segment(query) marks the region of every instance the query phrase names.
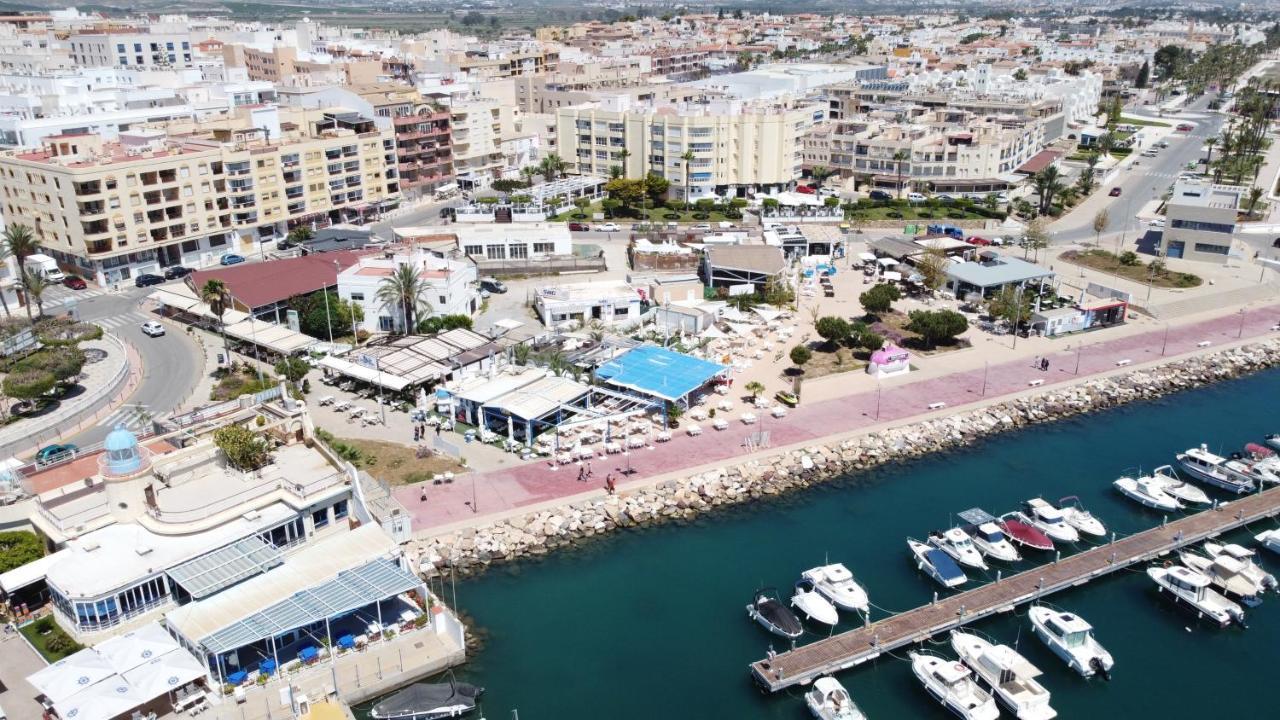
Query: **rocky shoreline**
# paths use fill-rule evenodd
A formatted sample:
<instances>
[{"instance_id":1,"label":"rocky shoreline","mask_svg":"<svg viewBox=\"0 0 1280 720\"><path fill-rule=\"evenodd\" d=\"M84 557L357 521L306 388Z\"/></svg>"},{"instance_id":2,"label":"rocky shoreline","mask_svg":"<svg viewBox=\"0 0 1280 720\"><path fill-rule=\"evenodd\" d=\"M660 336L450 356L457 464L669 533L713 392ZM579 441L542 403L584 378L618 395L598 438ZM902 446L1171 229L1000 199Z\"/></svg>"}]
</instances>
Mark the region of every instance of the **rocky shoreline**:
<instances>
[{"instance_id":1,"label":"rocky shoreline","mask_svg":"<svg viewBox=\"0 0 1280 720\"><path fill-rule=\"evenodd\" d=\"M690 519L714 509L807 488L845 474L966 445L1006 431L1161 396L1238 377L1280 365L1280 341L1275 339L1051 390L938 419L921 421L828 444L819 444L737 464L605 498L579 501L426 540L412 540L408 554L420 559L420 567L442 571L451 565L460 574L479 572L493 564L536 556L623 528Z\"/></svg>"}]
</instances>

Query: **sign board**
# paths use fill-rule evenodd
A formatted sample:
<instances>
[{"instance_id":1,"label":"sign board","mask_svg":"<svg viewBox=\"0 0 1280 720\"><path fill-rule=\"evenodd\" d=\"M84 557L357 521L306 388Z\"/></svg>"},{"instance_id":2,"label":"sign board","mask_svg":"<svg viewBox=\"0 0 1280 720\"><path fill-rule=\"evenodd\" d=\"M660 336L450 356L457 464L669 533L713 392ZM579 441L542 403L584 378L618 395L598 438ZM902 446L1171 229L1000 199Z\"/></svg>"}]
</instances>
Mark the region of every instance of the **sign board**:
<instances>
[{"instance_id":1,"label":"sign board","mask_svg":"<svg viewBox=\"0 0 1280 720\"><path fill-rule=\"evenodd\" d=\"M755 288L754 284L748 283L743 284L736 284L728 287L728 292L729 296L749 295L755 293Z\"/></svg>"},{"instance_id":2,"label":"sign board","mask_svg":"<svg viewBox=\"0 0 1280 720\"><path fill-rule=\"evenodd\" d=\"M25 351L35 349L38 345L34 330L30 327L26 327L16 331L11 335L0 340L0 356L6 356Z\"/></svg>"},{"instance_id":3,"label":"sign board","mask_svg":"<svg viewBox=\"0 0 1280 720\"><path fill-rule=\"evenodd\" d=\"M1122 300L1127 303L1132 303L1132 297L1130 293L1091 282L1087 286L1086 293L1092 296L1102 298L1108 298Z\"/></svg>"}]
</instances>

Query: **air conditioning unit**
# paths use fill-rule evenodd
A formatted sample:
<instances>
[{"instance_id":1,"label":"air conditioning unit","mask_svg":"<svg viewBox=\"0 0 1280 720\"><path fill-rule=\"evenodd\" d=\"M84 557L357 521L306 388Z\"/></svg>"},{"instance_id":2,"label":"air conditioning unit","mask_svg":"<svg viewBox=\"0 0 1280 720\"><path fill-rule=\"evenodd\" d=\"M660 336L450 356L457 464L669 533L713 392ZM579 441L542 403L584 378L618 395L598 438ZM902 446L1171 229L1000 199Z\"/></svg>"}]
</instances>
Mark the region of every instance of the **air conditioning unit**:
<instances>
[{"instance_id":1,"label":"air conditioning unit","mask_svg":"<svg viewBox=\"0 0 1280 720\"><path fill-rule=\"evenodd\" d=\"M82 543L81 548L84 552L92 552L100 548L100 544L94 540L87 540Z\"/></svg>"},{"instance_id":2,"label":"air conditioning unit","mask_svg":"<svg viewBox=\"0 0 1280 720\"><path fill-rule=\"evenodd\" d=\"M252 510L248 512L243 514L242 518L247 521L255 521L261 517L261 513L257 510Z\"/></svg>"},{"instance_id":3,"label":"air conditioning unit","mask_svg":"<svg viewBox=\"0 0 1280 720\"><path fill-rule=\"evenodd\" d=\"M153 548L149 546L139 546L135 548L136 554L140 556L145 556L149 554L153 551Z\"/></svg>"}]
</instances>

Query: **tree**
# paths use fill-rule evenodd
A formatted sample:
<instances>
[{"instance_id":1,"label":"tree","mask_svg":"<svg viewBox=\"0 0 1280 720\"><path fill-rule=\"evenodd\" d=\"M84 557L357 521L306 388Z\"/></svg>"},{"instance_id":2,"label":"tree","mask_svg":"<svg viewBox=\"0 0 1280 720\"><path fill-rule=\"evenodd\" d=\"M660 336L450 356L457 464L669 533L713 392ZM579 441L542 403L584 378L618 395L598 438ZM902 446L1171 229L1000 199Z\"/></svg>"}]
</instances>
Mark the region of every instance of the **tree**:
<instances>
[{"instance_id":1,"label":"tree","mask_svg":"<svg viewBox=\"0 0 1280 720\"><path fill-rule=\"evenodd\" d=\"M789 351L789 358L794 365L802 370L804 365L812 359L812 354L808 347L804 345L796 345Z\"/></svg>"},{"instance_id":2,"label":"tree","mask_svg":"<svg viewBox=\"0 0 1280 720\"><path fill-rule=\"evenodd\" d=\"M295 385L303 379L310 369L310 365L301 358L291 356L283 359L275 364L274 368L276 373Z\"/></svg>"},{"instance_id":3,"label":"tree","mask_svg":"<svg viewBox=\"0 0 1280 720\"><path fill-rule=\"evenodd\" d=\"M43 274L29 271L23 268L20 272L24 289L29 298L33 299L37 305L39 317L43 317L43 293L52 285Z\"/></svg>"},{"instance_id":4,"label":"tree","mask_svg":"<svg viewBox=\"0 0 1280 720\"><path fill-rule=\"evenodd\" d=\"M286 237L286 242L289 246L300 245L310 240L314 237L314 233L309 226L301 225L290 231Z\"/></svg>"},{"instance_id":5,"label":"tree","mask_svg":"<svg viewBox=\"0 0 1280 720\"><path fill-rule=\"evenodd\" d=\"M929 348L936 347L939 343L952 340L966 330L968 326L968 322L964 315L951 310L939 310L935 311L915 310L908 313L909 321L905 329L920 336Z\"/></svg>"},{"instance_id":6,"label":"tree","mask_svg":"<svg viewBox=\"0 0 1280 720\"><path fill-rule=\"evenodd\" d=\"M391 275L380 282L375 297L386 306L394 307L398 312L399 316L397 325L405 335L409 333L416 327L416 319L421 314L429 314L432 308L426 299L427 287L415 267L409 264L400 264Z\"/></svg>"},{"instance_id":7,"label":"tree","mask_svg":"<svg viewBox=\"0 0 1280 720\"><path fill-rule=\"evenodd\" d=\"M645 181L617 177L608 181L604 187L610 198L619 202L621 207L628 208L633 208L642 203L645 197Z\"/></svg>"},{"instance_id":8,"label":"tree","mask_svg":"<svg viewBox=\"0 0 1280 720\"><path fill-rule=\"evenodd\" d=\"M856 342L857 345L871 352L877 351L883 347L885 343L885 339L882 335L869 331L865 331L858 334Z\"/></svg>"},{"instance_id":9,"label":"tree","mask_svg":"<svg viewBox=\"0 0 1280 720\"><path fill-rule=\"evenodd\" d=\"M264 437L238 424L231 424L214 432L214 442L222 452L231 466L243 472L255 471L265 465L270 459L270 445Z\"/></svg>"},{"instance_id":10,"label":"tree","mask_svg":"<svg viewBox=\"0 0 1280 720\"><path fill-rule=\"evenodd\" d=\"M928 247L924 254L918 257L915 262L915 268L924 279L924 284L932 291L937 291L946 281L946 270L950 263L945 251L937 247Z\"/></svg>"},{"instance_id":11,"label":"tree","mask_svg":"<svg viewBox=\"0 0 1280 720\"><path fill-rule=\"evenodd\" d=\"M881 283L860 294L859 301L868 315L876 315L887 312L891 309L893 302L900 299L901 295L897 287L891 284Z\"/></svg>"},{"instance_id":12,"label":"tree","mask_svg":"<svg viewBox=\"0 0 1280 720\"><path fill-rule=\"evenodd\" d=\"M814 165L810 171L815 187L821 187L822 183L833 173L830 169L824 165Z\"/></svg>"},{"instance_id":13,"label":"tree","mask_svg":"<svg viewBox=\"0 0 1280 720\"><path fill-rule=\"evenodd\" d=\"M692 150L686 150L681 156L684 180L683 187L683 194L684 206L687 210L690 204L690 173L691 163L695 157Z\"/></svg>"},{"instance_id":14,"label":"tree","mask_svg":"<svg viewBox=\"0 0 1280 720\"><path fill-rule=\"evenodd\" d=\"M1061 192L1063 186L1060 181L1061 173L1055 165L1049 165L1038 172L1032 175L1032 182L1037 194L1039 202L1039 214L1045 214L1051 206L1054 196Z\"/></svg>"},{"instance_id":15,"label":"tree","mask_svg":"<svg viewBox=\"0 0 1280 720\"><path fill-rule=\"evenodd\" d=\"M539 165L539 170L544 176L546 182L551 182L564 174L566 167L566 163L558 154L552 153L545 156Z\"/></svg>"},{"instance_id":16,"label":"tree","mask_svg":"<svg viewBox=\"0 0 1280 720\"><path fill-rule=\"evenodd\" d=\"M645 191L649 198L650 202L656 205L660 204L669 190L670 185L670 181L666 178L651 172L645 178Z\"/></svg>"},{"instance_id":17,"label":"tree","mask_svg":"<svg viewBox=\"0 0 1280 720\"><path fill-rule=\"evenodd\" d=\"M363 309L360 304L344 301L332 291L295 296L289 299L289 306L298 313L300 331L318 339L331 340L335 334L339 336L353 331L353 326L364 320Z\"/></svg>"},{"instance_id":18,"label":"tree","mask_svg":"<svg viewBox=\"0 0 1280 720\"><path fill-rule=\"evenodd\" d=\"M1095 233L1095 245L1100 244L1100 233L1107 228L1109 221L1109 211L1105 208L1101 208L1094 216L1092 222L1092 227Z\"/></svg>"},{"instance_id":19,"label":"tree","mask_svg":"<svg viewBox=\"0 0 1280 720\"><path fill-rule=\"evenodd\" d=\"M36 368L8 372L3 381L3 391L6 396L20 399L33 401L39 399L54 388L57 383L57 378L47 370Z\"/></svg>"},{"instance_id":20,"label":"tree","mask_svg":"<svg viewBox=\"0 0 1280 720\"><path fill-rule=\"evenodd\" d=\"M814 326L818 335L823 338L832 349L850 338L850 324L844 319L837 316L826 316L818 319Z\"/></svg>"},{"instance_id":21,"label":"tree","mask_svg":"<svg viewBox=\"0 0 1280 720\"><path fill-rule=\"evenodd\" d=\"M988 301L988 311L992 317L1002 319L1011 327L1016 327L1027 314L1027 304L1025 294L1011 286L1006 286Z\"/></svg>"},{"instance_id":22,"label":"tree","mask_svg":"<svg viewBox=\"0 0 1280 720\"><path fill-rule=\"evenodd\" d=\"M1213 148L1219 141L1218 136L1212 136L1205 139L1204 144L1207 151L1206 157L1204 161L1206 168L1211 165Z\"/></svg>"},{"instance_id":23,"label":"tree","mask_svg":"<svg viewBox=\"0 0 1280 720\"><path fill-rule=\"evenodd\" d=\"M38 559L44 555L42 542L35 534L23 531L6 531L0 533L0 573L4 573Z\"/></svg>"},{"instance_id":24,"label":"tree","mask_svg":"<svg viewBox=\"0 0 1280 720\"><path fill-rule=\"evenodd\" d=\"M26 258L38 251L38 244L30 227L23 224L18 223L5 228L3 234L3 243L5 250L5 255L11 255L14 259L20 276L25 274L24 266ZM31 310L31 304L29 300L24 303L29 322L34 322ZM8 315L7 300L5 302L5 310Z\"/></svg>"},{"instance_id":25,"label":"tree","mask_svg":"<svg viewBox=\"0 0 1280 720\"><path fill-rule=\"evenodd\" d=\"M1039 250L1047 248L1049 244L1049 237L1042 219L1037 217L1030 220L1027 224L1024 236L1024 260L1028 250L1034 253L1034 260L1038 261L1038 254Z\"/></svg>"},{"instance_id":26,"label":"tree","mask_svg":"<svg viewBox=\"0 0 1280 720\"><path fill-rule=\"evenodd\" d=\"M1014 80L1020 82L1025 82L1028 77L1026 70L1023 68L1018 68L1015 72L1013 76Z\"/></svg>"},{"instance_id":27,"label":"tree","mask_svg":"<svg viewBox=\"0 0 1280 720\"><path fill-rule=\"evenodd\" d=\"M455 329L473 329L473 319L467 315L461 314L449 314L441 316L430 317L420 320L417 326L417 333L429 335Z\"/></svg>"},{"instance_id":28,"label":"tree","mask_svg":"<svg viewBox=\"0 0 1280 720\"><path fill-rule=\"evenodd\" d=\"M200 291L201 301L209 305L212 313L218 318L219 330L222 335L224 343L224 351L229 364L231 358L228 341L225 330L224 313L233 304L229 289L222 280L210 279L205 282Z\"/></svg>"},{"instance_id":29,"label":"tree","mask_svg":"<svg viewBox=\"0 0 1280 720\"><path fill-rule=\"evenodd\" d=\"M765 392L766 388L764 384L758 381L754 380L747 383L743 388L752 395L753 399L758 397L761 393Z\"/></svg>"},{"instance_id":30,"label":"tree","mask_svg":"<svg viewBox=\"0 0 1280 720\"><path fill-rule=\"evenodd\" d=\"M1150 66L1148 62L1144 60L1144 61L1139 69L1135 84L1135 88L1143 89L1148 86L1150 79Z\"/></svg>"},{"instance_id":31,"label":"tree","mask_svg":"<svg viewBox=\"0 0 1280 720\"><path fill-rule=\"evenodd\" d=\"M515 364L519 366L527 366L532 350L530 346L524 343L520 343L513 348L512 353L512 358Z\"/></svg>"},{"instance_id":32,"label":"tree","mask_svg":"<svg viewBox=\"0 0 1280 720\"><path fill-rule=\"evenodd\" d=\"M904 150L898 150L893 154L892 159L896 166L897 196L901 200L903 185L902 181L903 173L903 164L910 160L910 153Z\"/></svg>"},{"instance_id":33,"label":"tree","mask_svg":"<svg viewBox=\"0 0 1280 720\"><path fill-rule=\"evenodd\" d=\"M1111 151L1115 149L1115 138L1112 133L1107 132L1098 136L1095 141L1099 153L1103 156L1109 156Z\"/></svg>"},{"instance_id":34,"label":"tree","mask_svg":"<svg viewBox=\"0 0 1280 720\"><path fill-rule=\"evenodd\" d=\"M1251 187L1248 193L1248 206L1247 215L1252 218L1255 208L1258 202L1262 197L1264 193L1264 189L1254 186L1256 187Z\"/></svg>"}]
</instances>

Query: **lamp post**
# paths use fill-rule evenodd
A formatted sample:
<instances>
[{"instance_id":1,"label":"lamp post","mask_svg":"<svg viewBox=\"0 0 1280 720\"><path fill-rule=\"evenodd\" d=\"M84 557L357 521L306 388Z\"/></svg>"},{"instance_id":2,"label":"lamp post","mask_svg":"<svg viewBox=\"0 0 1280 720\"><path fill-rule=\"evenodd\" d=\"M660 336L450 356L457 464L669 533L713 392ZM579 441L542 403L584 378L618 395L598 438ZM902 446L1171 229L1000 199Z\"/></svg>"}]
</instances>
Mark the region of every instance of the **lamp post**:
<instances>
[{"instance_id":1,"label":"lamp post","mask_svg":"<svg viewBox=\"0 0 1280 720\"><path fill-rule=\"evenodd\" d=\"M981 392L981 396L985 398L985 392L987 388L988 382L989 365L989 361L984 361L984 371L982 388Z\"/></svg>"},{"instance_id":2,"label":"lamp post","mask_svg":"<svg viewBox=\"0 0 1280 720\"><path fill-rule=\"evenodd\" d=\"M1165 355L1167 347L1167 343L1169 332L1169 326L1170 325L1166 324L1162 343L1161 356Z\"/></svg>"},{"instance_id":3,"label":"lamp post","mask_svg":"<svg viewBox=\"0 0 1280 720\"><path fill-rule=\"evenodd\" d=\"M1245 322L1245 312L1242 307L1238 312L1239 318L1240 316L1240 321L1237 333L1237 339L1242 338L1243 330Z\"/></svg>"}]
</instances>

